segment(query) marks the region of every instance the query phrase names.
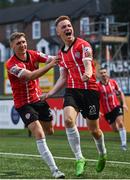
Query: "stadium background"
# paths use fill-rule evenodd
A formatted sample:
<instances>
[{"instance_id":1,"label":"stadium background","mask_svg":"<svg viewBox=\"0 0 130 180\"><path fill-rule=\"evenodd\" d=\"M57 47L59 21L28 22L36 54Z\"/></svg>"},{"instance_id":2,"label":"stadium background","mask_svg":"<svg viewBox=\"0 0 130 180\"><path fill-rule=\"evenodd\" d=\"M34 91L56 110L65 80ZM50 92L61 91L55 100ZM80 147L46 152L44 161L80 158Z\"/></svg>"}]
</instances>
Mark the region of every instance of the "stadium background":
<instances>
[{"instance_id":1,"label":"stadium background","mask_svg":"<svg viewBox=\"0 0 130 180\"><path fill-rule=\"evenodd\" d=\"M60 42L56 35L54 23L56 17L63 14L69 15L72 20L73 25L75 29L76 35L81 37L89 41L93 48L94 54L94 58L97 71L100 66L106 66L112 78L116 79L126 96L126 100L130 110L130 96L129 98L130 90L130 53L129 22L129 9L127 6L128 1L118 0L116 4L114 0L91 0L91 2L88 0L66 0L68 1L61 0L47 1L43 0L31 1L32 0L17 1L13 0L13 1L8 0L2 1L0 0L0 34L1 32L0 41L0 70L1 74L0 79L1 84L0 89L0 110L1 114L0 119L0 129L7 128L9 129L8 125L4 121L8 122L11 117L11 113L13 108L12 93L5 66L5 62L12 53L9 47L8 39L10 34L18 30L26 33L28 41L28 48L36 49L48 54L56 54L60 46ZM54 98L48 100L53 111L54 119L58 119L53 122L57 129L63 129L64 124L63 121L63 114L62 105L64 89L62 89ZM40 85L44 92L48 92L53 86L59 75L58 67L56 67L40 78ZM130 117L130 111L125 113L125 122L127 131L130 132L130 125L129 121ZM104 116L101 116L101 126L104 131L111 131L111 130L104 120ZM86 126L83 119L80 114L79 119L79 129L84 130ZM120 12L124 13L124 16L120 15ZM14 128L18 128L16 123ZM19 16L15 16L17 12ZM61 125L55 125L57 123ZM10 16L7 15L9 12ZM58 117L55 115L58 114ZM98 79L98 72L97 77Z\"/></svg>"},{"instance_id":2,"label":"stadium background","mask_svg":"<svg viewBox=\"0 0 130 180\"><path fill-rule=\"evenodd\" d=\"M5 68L5 61L9 58L12 53L9 47L8 37L11 33L17 31L22 31L27 35L28 41L28 48L39 50L48 54L56 54L60 46L60 42L55 33L54 20L60 15L64 14L70 16L75 29L76 35L81 37L89 41L93 47L95 64L97 69L102 65L107 67L111 77L117 80L126 96L126 99L129 111L125 113L125 122L127 130L128 142L128 149L126 152L122 152L120 145L120 141L119 134L112 132L110 128L101 115L100 125L104 132L108 155L107 165L102 173L96 173L95 168L95 164L97 160L97 152L92 138L87 130L87 125L81 115L79 115L77 122L81 137L81 145L84 156L87 160L87 167L82 179L130 179L130 124L129 122L130 116L130 35L130 13L129 0L20 0L0 0L0 84L0 167L0 179L52 179L49 169L41 160L39 155L33 137L24 126L20 118L13 105L12 93ZM64 89L63 88L55 97L47 100L51 107L54 119L53 123L55 127L55 132L53 136L47 136L47 142L50 149L53 154L56 161L61 170L64 170L67 179L77 179L74 174L75 170L75 160L68 144L64 129L63 112L62 106ZM59 75L58 67L50 71L40 79L41 88L45 91L49 91L53 86Z\"/></svg>"}]
</instances>

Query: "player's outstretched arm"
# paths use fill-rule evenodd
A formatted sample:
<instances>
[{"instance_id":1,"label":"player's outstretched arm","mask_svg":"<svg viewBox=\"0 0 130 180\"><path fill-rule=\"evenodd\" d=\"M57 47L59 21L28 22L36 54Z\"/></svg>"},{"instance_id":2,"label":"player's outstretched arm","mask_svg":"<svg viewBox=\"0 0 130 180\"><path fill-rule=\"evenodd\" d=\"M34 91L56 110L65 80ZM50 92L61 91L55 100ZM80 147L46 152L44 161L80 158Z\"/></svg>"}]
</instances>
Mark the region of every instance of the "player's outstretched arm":
<instances>
[{"instance_id":1,"label":"player's outstretched arm","mask_svg":"<svg viewBox=\"0 0 130 180\"><path fill-rule=\"evenodd\" d=\"M56 65L57 65L59 60L56 56L52 61L45 66L43 67L33 71L25 70L22 72L21 77L22 78L26 80L33 80L38 78L45 74L47 72Z\"/></svg>"},{"instance_id":2,"label":"player's outstretched arm","mask_svg":"<svg viewBox=\"0 0 130 180\"><path fill-rule=\"evenodd\" d=\"M66 69L62 68L60 70L60 76L53 88L47 93L45 95L44 92L42 97L41 95L41 100L43 100L47 98L51 97L64 87L66 84L67 77L67 73L68 73Z\"/></svg>"}]
</instances>

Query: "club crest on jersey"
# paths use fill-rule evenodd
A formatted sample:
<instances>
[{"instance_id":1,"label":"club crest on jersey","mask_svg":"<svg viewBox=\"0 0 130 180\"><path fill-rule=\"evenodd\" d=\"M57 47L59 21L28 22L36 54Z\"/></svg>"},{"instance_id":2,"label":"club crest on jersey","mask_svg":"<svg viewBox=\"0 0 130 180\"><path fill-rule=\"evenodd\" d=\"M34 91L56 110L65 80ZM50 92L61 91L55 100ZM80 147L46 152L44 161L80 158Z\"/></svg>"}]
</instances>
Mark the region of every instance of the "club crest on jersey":
<instances>
[{"instance_id":1,"label":"club crest on jersey","mask_svg":"<svg viewBox=\"0 0 130 180\"><path fill-rule=\"evenodd\" d=\"M30 113L27 113L25 116L26 119L30 119L31 115Z\"/></svg>"},{"instance_id":2,"label":"club crest on jersey","mask_svg":"<svg viewBox=\"0 0 130 180\"><path fill-rule=\"evenodd\" d=\"M75 52L75 56L76 58L80 58L80 52Z\"/></svg>"}]
</instances>

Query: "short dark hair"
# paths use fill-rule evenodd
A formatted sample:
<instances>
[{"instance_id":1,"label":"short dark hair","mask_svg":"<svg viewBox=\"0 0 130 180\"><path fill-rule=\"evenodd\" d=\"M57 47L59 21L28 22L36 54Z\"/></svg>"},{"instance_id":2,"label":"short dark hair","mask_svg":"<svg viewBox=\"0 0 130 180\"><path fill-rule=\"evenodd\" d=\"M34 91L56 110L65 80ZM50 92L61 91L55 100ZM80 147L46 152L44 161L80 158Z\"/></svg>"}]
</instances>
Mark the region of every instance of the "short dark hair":
<instances>
[{"instance_id":1,"label":"short dark hair","mask_svg":"<svg viewBox=\"0 0 130 180\"><path fill-rule=\"evenodd\" d=\"M60 16L55 20L55 26L57 26L59 22L64 21L62 20L67 20L71 21L69 17L64 15Z\"/></svg>"},{"instance_id":2,"label":"short dark hair","mask_svg":"<svg viewBox=\"0 0 130 180\"><path fill-rule=\"evenodd\" d=\"M21 32L15 32L11 34L9 40L10 43L14 41L16 39L20 38L22 36L26 38L26 37L25 33Z\"/></svg>"},{"instance_id":3,"label":"short dark hair","mask_svg":"<svg viewBox=\"0 0 130 180\"><path fill-rule=\"evenodd\" d=\"M105 67L100 67L99 71L100 70L107 70L107 68Z\"/></svg>"},{"instance_id":4,"label":"short dark hair","mask_svg":"<svg viewBox=\"0 0 130 180\"><path fill-rule=\"evenodd\" d=\"M100 70L107 70L108 69L108 65L106 64L101 64L99 71Z\"/></svg>"}]
</instances>

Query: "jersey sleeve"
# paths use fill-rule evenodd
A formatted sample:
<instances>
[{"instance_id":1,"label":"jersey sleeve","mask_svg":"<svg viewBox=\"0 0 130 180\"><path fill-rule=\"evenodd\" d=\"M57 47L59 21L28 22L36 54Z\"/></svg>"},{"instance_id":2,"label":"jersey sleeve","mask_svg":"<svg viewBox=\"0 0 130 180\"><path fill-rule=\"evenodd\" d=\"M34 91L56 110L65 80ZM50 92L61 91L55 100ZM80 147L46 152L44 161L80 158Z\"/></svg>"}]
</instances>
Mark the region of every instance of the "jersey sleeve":
<instances>
[{"instance_id":1,"label":"jersey sleeve","mask_svg":"<svg viewBox=\"0 0 130 180\"><path fill-rule=\"evenodd\" d=\"M83 47L81 47L82 53L82 60L85 60L83 59L91 61L93 60L93 54L91 45L87 42L84 41L81 46Z\"/></svg>"},{"instance_id":2,"label":"jersey sleeve","mask_svg":"<svg viewBox=\"0 0 130 180\"><path fill-rule=\"evenodd\" d=\"M21 67L16 64L6 64L6 66L8 73L9 73L19 78L21 77L21 75L25 69Z\"/></svg>"},{"instance_id":3,"label":"jersey sleeve","mask_svg":"<svg viewBox=\"0 0 130 180\"><path fill-rule=\"evenodd\" d=\"M38 63L42 62L40 63L46 63L49 57L50 56L39 51L29 50L28 49L28 54L29 52L30 56L32 56L32 60L35 64L35 62L40 62Z\"/></svg>"},{"instance_id":4,"label":"jersey sleeve","mask_svg":"<svg viewBox=\"0 0 130 180\"><path fill-rule=\"evenodd\" d=\"M36 53L37 59L37 61L43 63L47 62L47 61L49 57L50 56L41 52L37 51Z\"/></svg>"},{"instance_id":5,"label":"jersey sleeve","mask_svg":"<svg viewBox=\"0 0 130 180\"><path fill-rule=\"evenodd\" d=\"M121 92L121 89L117 82L114 80L113 81L115 88L116 92L117 90L117 94Z\"/></svg>"}]
</instances>

